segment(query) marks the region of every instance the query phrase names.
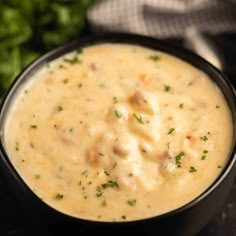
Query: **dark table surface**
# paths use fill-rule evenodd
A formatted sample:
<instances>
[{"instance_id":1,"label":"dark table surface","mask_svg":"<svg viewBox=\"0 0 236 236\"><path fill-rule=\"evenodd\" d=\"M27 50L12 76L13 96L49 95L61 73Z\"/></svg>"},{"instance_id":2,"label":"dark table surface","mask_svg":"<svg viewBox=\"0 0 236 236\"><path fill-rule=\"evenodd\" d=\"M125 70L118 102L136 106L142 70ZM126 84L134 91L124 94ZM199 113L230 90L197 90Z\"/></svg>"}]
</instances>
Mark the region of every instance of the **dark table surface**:
<instances>
[{"instance_id":1,"label":"dark table surface","mask_svg":"<svg viewBox=\"0 0 236 236\"><path fill-rule=\"evenodd\" d=\"M23 236L36 235L34 229L29 222L23 220L24 211L19 207L18 203L15 198L8 189L7 185L8 184L4 182L0 172L0 236ZM236 179L224 203L211 220L202 230L197 236L236 236ZM228 78L235 84L235 80L234 73L231 73L230 69L227 68ZM178 44L178 46L181 46L181 41L177 40L176 41L170 40L170 43ZM234 35L230 37L231 42L235 42L236 36ZM229 38L227 35L225 39ZM236 58L234 57L232 60Z\"/></svg>"}]
</instances>

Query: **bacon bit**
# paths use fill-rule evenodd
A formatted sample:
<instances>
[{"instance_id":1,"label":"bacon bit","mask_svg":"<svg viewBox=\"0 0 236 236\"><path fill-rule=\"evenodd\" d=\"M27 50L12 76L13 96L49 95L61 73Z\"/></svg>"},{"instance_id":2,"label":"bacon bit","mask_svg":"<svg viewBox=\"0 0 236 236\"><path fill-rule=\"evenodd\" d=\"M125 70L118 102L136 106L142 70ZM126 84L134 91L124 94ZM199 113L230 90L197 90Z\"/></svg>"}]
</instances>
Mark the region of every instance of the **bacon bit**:
<instances>
[{"instance_id":1,"label":"bacon bit","mask_svg":"<svg viewBox=\"0 0 236 236\"><path fill-rule=\"evenodd\" d=\"M144 84L148 84L150 81L150 80L147 76L146 74L139 74L139 77L140 81L144 83Z\"/></svg>"},{"instance_id":2,"label":"bacon bit","mask_svg":"<svg viewBox=\"0 0 236 236\"><path fill-rule=\"evenodd\" d=\"M99 155L99 151L98 153L95 148L91 148L88 152L87 155L87 160L89 163L90 164L93 166L98 166L100 162L101 155Z\"/></svg>"},{"instance_id":3,"label":"bacon bit","mask_svg":"<svg viewBox=\"0 0 236 236\"><path fill-rule=\"evenodd\" d=\"M171 157L168 151L167 151L163 152L163 154L161 156L161 157L166 158L170 158Z\"/></svg>"},{"instance_id":4,"label":"bacon bit","mask_svg":"<svg viewBox=\"0 0 236 236\"><path fill-rule=\"evenodd\" d=\"M196 137L192 135L189 135L185 137L189 140L190 144L191 142L192 144L196 142L197 138Z\"/></svg>"},{"instance_id":5,"label":"bacon bit","mask_svg":"<svg viewBox=\"0 0 236 236\"><path fill-rule=\"evenodd\" d=\"M117 155L121 157L126 157L128 153L128 151L124 149L121 145L117 144L115 144L113 148L113 152Z\"/></svg>"},{"instance_id":6,"label":"bacon bit","mask_svg":"<svg viewBox=\"0 0 236 236\"><path fill-rule=\"evenodd\" d=\"M89 66L89 68L93 71L97 71L99 68L97 64L95 63L91 63Z\"/></svg>"},{"instance_id":7,"label":"bacon bit","mask_svg":"<svg viewBox=\"0 0 236 236\"><path fill-rule=\"evenodd\" d=\"M136 91L132 97L130 99L131 102L137 104L135 105L139 105L139 106L143 104L146 104L147 103L147 99L146 101L144 94L139 90L137 91Z\"/></svg>"}]
</instances>

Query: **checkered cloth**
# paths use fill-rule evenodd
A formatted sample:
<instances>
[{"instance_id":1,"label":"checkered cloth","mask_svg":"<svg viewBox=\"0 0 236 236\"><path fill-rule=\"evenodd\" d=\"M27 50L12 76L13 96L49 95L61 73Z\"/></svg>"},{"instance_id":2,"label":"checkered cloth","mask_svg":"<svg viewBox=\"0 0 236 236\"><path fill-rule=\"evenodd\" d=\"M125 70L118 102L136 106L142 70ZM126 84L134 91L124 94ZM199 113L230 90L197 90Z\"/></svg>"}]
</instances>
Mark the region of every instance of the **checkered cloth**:
<instances>
[{"instance_id":1,"label":"checkered cloth","mask_svg":"<svg viewBox=\"0 0 236 236\"><path fill-rule=\"evenodd\" d=\"M229 31L230 32L236 32L236 0L103 0L91 8L88 13L88 20L92 29L95 31L127 32L149 35L160 38L179 37L183 36L188 29L193 27L203 32L209 32L215 34Z\"/></svg>"}]
</instances>

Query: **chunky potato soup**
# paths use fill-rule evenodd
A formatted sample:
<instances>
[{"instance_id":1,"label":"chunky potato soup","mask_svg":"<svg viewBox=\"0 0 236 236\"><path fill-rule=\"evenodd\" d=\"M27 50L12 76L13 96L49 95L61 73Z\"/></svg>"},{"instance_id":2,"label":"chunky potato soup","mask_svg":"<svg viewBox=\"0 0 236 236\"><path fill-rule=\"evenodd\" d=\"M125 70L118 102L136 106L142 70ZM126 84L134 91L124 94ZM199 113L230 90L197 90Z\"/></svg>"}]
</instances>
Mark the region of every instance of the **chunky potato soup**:
<instances>
[{"instance_id":1,"label":"chunky potato soup","mask_svg":"<svg viewBox=\"0 0 236 236\"><path fill-rule=\"evenodd\" d=\"M20 90L9 113L5 129L5 140L8 154L16 169L28 185L41 199L54 208L66 214L81 218L102 221L127 221L155 216L175 209L193 200L211 185L217 177L226 163L232 140L232 124L230 111L222 94L215 84L201 71L181 60L161 52L142 47L123 44L111 44L107 43L88 47L63 56L47 65L34 75Z\"/></svg>"}]
</instances>

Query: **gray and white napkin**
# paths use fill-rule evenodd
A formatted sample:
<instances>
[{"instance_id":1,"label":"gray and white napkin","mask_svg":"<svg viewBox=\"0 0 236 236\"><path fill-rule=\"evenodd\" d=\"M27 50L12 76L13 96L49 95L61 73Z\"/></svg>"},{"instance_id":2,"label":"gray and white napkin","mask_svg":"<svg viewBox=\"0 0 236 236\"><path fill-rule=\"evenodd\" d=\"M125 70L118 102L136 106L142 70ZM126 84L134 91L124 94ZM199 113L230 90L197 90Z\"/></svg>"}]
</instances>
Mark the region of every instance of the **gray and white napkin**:
<instances>
[{"instance_id":1,"label":"gray and white napkin","mask_svg":"<svg viewBox=\"0 0 236 236\"><path fill-rule=\"evenodd\" d=\"M93 31L127 32L143 34L160 38L181 37L184 35L189 28L196 28L202 32L207 32L215 34L229 31L230 32L236 32L236 0L103 0L91 8L88 13L88 21Z\"/></svg>"}]
</instances>

